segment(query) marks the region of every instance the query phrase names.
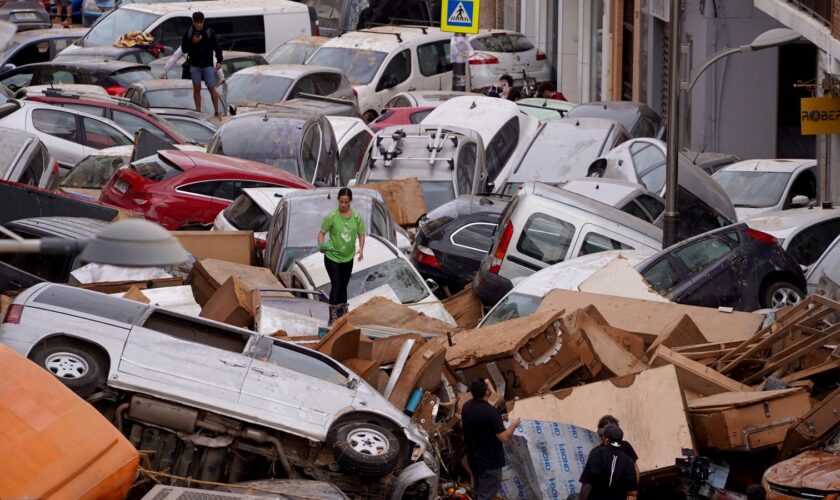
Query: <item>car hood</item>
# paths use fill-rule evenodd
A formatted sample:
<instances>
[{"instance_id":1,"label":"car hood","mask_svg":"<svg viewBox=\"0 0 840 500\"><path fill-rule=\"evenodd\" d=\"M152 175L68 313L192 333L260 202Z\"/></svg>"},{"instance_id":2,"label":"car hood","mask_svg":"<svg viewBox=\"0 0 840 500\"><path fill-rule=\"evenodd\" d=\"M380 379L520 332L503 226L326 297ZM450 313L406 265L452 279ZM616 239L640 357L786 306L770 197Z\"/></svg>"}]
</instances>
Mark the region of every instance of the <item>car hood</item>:
<instances>
[{"instance_id":1,"label":"car hood","mask_svg":"<svg viewBox=\"0 0 840 500\"><path fill-rule=\"evenodd\" d=\"M735 212L737 216L737 221L743 221L750 218L763 215L772 211L776 208L775 207L757 208L741 207L735 206Z\"/></svg>"},{"instance_id":2,"label":"car hood","mask_svg":"<svg viewBox=\"0 0 840 500\"><path fill-rule=\"evenodd\" d=\"M840 491L840 456L821 450L811 450L803 453L773 466L765 472L765 480L770 483L788 488L816 490L824 492Z\"/></svg>"}]
</instances>

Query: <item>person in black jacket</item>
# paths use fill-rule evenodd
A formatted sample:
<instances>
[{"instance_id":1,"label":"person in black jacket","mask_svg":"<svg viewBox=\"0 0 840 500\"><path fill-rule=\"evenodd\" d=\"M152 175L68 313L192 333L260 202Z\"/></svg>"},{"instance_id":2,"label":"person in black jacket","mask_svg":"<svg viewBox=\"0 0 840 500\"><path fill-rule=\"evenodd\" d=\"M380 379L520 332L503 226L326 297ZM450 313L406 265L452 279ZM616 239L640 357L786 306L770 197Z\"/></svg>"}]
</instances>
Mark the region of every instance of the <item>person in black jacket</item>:
<instances>
[{"instance_id":1,"label":"person in black jacket","mask_svg":"<svg viewBox=\"0 0 840 500\"><path fill-rule=\"evenodd\" d=\"M192 25L183 36L181 48L190 63L190 72L193 86L196 111L201 112L201 82L204 81L210 93L216 119L220 118L219 99L216 89L216 71L220 69L223 58L222 51L214 32L205 25L204 13L197 11L192 14ZM216 65L213 64L213 57L215 53Z\"/></svg>"},{"instance_id":2,"label":"person in black jacket","mask_svg":"<svg viewBox=\"0 0 840 500\"><path fill-rule=\"evenodd\" d=\"M627 500L636 498L638 485L633 460L620 448L623 441L623 432L618 426L611 424L604 428L602 435L602 444L594 448L590 453L585 467L580 479L582 486L578 500Z\"/></svg>"}]
</instances>

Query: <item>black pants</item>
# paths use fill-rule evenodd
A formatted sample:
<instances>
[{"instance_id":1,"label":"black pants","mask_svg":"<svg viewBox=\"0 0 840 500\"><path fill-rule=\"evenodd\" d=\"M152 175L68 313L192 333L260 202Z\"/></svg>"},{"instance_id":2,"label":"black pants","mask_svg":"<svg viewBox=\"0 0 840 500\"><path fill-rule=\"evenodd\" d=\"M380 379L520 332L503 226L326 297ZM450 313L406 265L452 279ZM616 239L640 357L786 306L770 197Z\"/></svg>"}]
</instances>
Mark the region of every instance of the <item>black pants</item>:
<instances>
[{"instance_id":1,"label":"black pants","mask_svg":"<svg viewBox=\"0 0 840 500\"><path fill-rule=\"evenodd\" d=\"M325 266L331 282L329 301L331 305L343 304L347 302L347 287L352 273L353 265L353 260L343 263L337 263L325 256L324 259Z\"/></svg>"}]
</instances>

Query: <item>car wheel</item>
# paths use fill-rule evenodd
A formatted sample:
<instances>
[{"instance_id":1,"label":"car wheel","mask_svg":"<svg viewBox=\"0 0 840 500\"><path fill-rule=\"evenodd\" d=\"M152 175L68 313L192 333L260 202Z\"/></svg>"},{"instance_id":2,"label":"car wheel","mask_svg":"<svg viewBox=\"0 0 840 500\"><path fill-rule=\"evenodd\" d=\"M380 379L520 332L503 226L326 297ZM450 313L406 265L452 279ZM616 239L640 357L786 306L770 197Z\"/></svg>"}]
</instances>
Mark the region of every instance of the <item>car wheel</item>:
<instances>
[{"instance_id":1,"label":"car wheel","mask_svg":"<svg viewBox=\"0 0 840 500\"><path fill-rule=\"evenodd\" d=\"M365 476L381 476L391 473L396 467L400 451L399 443L393 433L376 424L361 422L345 424L337 432L333 446L336 460L341 468L350 473Z\"/></svg>"},{"instance_id":2,"label":"car wheel","mask_svg":"<svg viewBox=\"0 0 840 500\"><path fill-rule=\"evenodd\" d=\"M776 309L791 306L801 301L805 294L796 286L788 282L777 282L767 288L762 299L762 307Z\"/></svg>"},{"instance_id":3,"label":"car wheel","mask_svg":"<svg viewBox=\"0 0 840 500\"><path fill-rule=\"evenodd\" d=\"M369 110L363 114L363 118L366 123L370 123L374 121L378 116L378 115L375 111Z\"/></svg>"},{"instance_id":4,"label":"car wheel","mask_svg":"<svg viewBox=\"0 0 840 500\"><path fill-rule=\"evenodd\" d=\"M104 386L106 377L107 365L100 352L91 346L65 339L57 339L55 340L48 340L35 349L31 357L34 362L51 373L65 385L81 397L85 397L96 391L97 387Z\"/></svg>"}]
</instances>

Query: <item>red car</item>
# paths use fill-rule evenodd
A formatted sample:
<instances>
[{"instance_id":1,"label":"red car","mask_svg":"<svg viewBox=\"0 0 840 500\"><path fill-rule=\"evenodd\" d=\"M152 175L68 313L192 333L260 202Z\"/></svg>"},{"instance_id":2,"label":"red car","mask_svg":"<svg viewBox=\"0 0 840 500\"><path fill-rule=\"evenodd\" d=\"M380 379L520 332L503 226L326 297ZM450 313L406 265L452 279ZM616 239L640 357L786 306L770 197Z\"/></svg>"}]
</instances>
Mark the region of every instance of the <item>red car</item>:
<instances>
[{"instance_id":1,"label":"red car","mask_svg":"<svg viewBox=\"0 0 840 500\"><path fill-rule=\"evenodd\" d=\"M62 107L66 107L109 119L133 135L141 128L144 128L157 137L173 144L185 144L191 142L171 125L165 122L147 109L122 99L117 99L101 96L82 95L63 91L59 89L48 89L41 93L31 93L26 96L26 100L40 102Z\"/></svg>"},{"instance_id":2,"label":"red car","mask_svg":"<svg viewBox=\"0 0 840 500\"><path fill-rule=\"evenodd\" d=\"M398 125L419 124L435 107L400 107L398 108L390 108L384 109L380 115L375 120L368 124L368 127L375 133L384 128L390 126Z\"/></svg>"},{"instance_id":3,"label":"red car","mask_svg":"<svg viewBox=\"0 0 840 500\"><path fill-rule=\"evenodd\" d=\"M243 188L268 187L313 188L311 184L296 176L277 168L251 161L200 152L189 152L173 150L161 150L155 155L138 160L126 166L120 167L101 191L100 201L143 213L147 219L154 221L171 230L206 227L211 226L216 215L238 197Z\"/></svg>"}]
</instances>

